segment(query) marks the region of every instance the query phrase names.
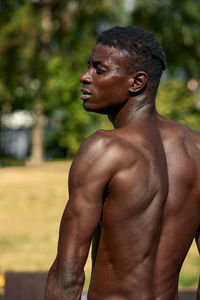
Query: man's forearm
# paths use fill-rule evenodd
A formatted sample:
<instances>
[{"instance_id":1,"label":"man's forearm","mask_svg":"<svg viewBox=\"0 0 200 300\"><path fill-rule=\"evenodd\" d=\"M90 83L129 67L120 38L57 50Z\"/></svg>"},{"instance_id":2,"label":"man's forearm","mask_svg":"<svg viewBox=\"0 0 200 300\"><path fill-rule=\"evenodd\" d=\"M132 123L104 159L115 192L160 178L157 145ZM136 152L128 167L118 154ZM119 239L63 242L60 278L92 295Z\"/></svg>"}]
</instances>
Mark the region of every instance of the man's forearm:
<instances>
[{"instance_id":1,"label":"man's forearm","mask_svg":"<svg viewBox=\"0 0 200 300\"><path fill-rule=\"evenodd\" d=\"M47 280L45 296L45 300L80 300L84 283L85 276L83 271L77 276L72 275L67 272L64 274L59 273L57 270L56 261L51 268L49 272Z\"/></svg>"}]
</instances>

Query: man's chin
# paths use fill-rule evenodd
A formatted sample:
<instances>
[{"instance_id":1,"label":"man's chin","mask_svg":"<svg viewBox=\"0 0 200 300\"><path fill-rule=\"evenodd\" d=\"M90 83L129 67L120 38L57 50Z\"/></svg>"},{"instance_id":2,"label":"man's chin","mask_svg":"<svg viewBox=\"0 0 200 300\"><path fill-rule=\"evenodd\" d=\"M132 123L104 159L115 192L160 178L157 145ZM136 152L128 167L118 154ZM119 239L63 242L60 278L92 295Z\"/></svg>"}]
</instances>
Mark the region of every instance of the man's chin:
<instances>
[{"instance_id":1,"label":"man's chin","mask_svg":"<svg viewBox=\"0 0 200 300\"><path fill-rule=\"evenodd\" d=\"M91 105L89 102L85 101L83 103L83 107L85 111L90 112L92 112L102 114L107 114L106 109L104 108L95 107L95 105Z\"/></svg>"}]
</instances>

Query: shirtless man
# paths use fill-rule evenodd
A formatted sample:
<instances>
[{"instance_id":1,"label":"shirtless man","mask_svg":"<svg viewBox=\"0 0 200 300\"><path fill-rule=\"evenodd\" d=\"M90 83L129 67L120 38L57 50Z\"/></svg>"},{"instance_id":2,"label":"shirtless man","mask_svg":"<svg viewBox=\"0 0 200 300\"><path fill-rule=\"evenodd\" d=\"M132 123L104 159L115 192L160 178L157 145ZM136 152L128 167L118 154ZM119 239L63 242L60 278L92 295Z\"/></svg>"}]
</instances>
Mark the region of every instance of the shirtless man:
<instances>
[{"instance_id":1,"label":"shirtless man","mask_svg":"<svg viewBox=\"0 0 200 300\"><path fill-rule=\"evenodd\" d=\"M94 240L92 253L93 261L91 281L88 293L88 300L178 300L178 281L180 269L194 237L200 249L200 132L192 131L183 125L167 119L158 114L155 107L155 98L161 75L165 67L165 57L159 43L152 34L139 27L115 27L101 34L90 56L88 69L80 76L83 105L85 110L100 113L107 114L114 126L113 130L106 131L100 130L91 135L81 146L72 164L69 176L69 199L63 215L61 223L57 257L49 272L45 300L76 300L80 299L84 282L84 267L92 239Z\"/></svg>"}]
</instances>

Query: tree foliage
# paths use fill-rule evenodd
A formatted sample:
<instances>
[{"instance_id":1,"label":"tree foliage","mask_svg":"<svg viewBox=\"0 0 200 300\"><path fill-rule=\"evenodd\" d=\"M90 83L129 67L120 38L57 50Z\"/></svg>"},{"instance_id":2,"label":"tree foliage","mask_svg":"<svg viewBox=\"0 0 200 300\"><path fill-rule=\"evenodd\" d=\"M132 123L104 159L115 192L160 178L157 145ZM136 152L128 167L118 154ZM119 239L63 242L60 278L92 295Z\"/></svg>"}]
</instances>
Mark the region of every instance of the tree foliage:
<instances>
[{"instance_id":1,"label":"tree foliage","mask_svg":"<svg viewBox=\"0 0 200 300\"><path fill-rule=\"evenodd\" d=\"M158 92L157 99L157 109L160 113L166 117L184 124L189 127L196 130L200 130L200 94L198 90L193 91L191 92L187 87L187 86L183 80L177 77L171 77L166 81L161 82Z\"/></svg>"},{"instance_id":2,"label":"tree foliage","mask_svg":"<svg viewBox=\"0 0 200 300\"><path fill-rule=\"evenodd\" d=\"M189 126L200 130L200 90L199 86L200 74L199 62L200 58L200 7L199 0L189 1L191 0L168 0L164 1L156 0L137 0L133 11L130 18L133 25L140 25L154 32L156 36L161 43L167 58L167 71L164 76L165 78L161 84L158 96L158 109L168 117L180 122L185 123Z\"/></svg>"},{"instance_id":3,"label":"tree foliage","mask_svg":"<svg viewBox=\"0 0 200 300\"><path fill-rule=\"evenodd\" d=\"M158 95L158 107L167 116L186 123L199 129L199 87L200 71L198 63L200 56L200 6L198 0L191 1L187 0L169 0L165 1L155 0L137 0L131 14L126 14L124 8L125 4L131 1L109 0L24 0L1 0L0 7L0 107L1 112L7 112L17 109L25 108L31 110L50 117L54 116L55 132L50 136L52 144L66 149L68 154L73 154L84 138L104 121L101 117L91 114L87 114L82 108L82 104L79 98L79 76L86 67L89 54L95 43L97 34L101 31L116 24L128 25L128 19L132 25L138 24L150 30L154 31L157 37L161 42L167 56L168 69Z\"/></svg>"},{"instance_id":4,"label":"tree foliage","mask_svg":"<svg viewBox=\"0 0 200 300\"><path fill-rule=\"evenodd\" d=\"M101 30L103 26L117 22L121 5L120 1L106 0L102 1L82 0L65 1L63 0L13 1L5 0L0 8L4 17L1 21L0 36L0 102L1 112L7 112L15 109L24 108L31 110L41 109L41 113L51 116L56 111L60 112L61 119L57 130L52 137L55 143L62 147L66 148L68 153L71 154L77 150L79 144L87 136L87 130L92 130L99 119L93 115L90 116L82 110L82 105L79 99L80 91L79 76L86 67L89 54L95 43L97 32ZM114 2L119 5L114 7Z\"/></svg>"},{"instance_id":5,"label":"tree foliage","mask_svg":"<svg viewBox=\"0 0 200 300\"><path fill-rule=\"evenodd\" d=\"M154 32L161 43L167 55L168 69L175 74L182 71L184 76L188 78L193 77L200 78L200 69L197 62L200 60L200 17L199 19L200 12L200 7L199 0L189 1L191 0L168 0L164 1L156 0L137 0L135 9L132 14L132 21L135 25L137 23Z\"/></svg>"}]
</instances>

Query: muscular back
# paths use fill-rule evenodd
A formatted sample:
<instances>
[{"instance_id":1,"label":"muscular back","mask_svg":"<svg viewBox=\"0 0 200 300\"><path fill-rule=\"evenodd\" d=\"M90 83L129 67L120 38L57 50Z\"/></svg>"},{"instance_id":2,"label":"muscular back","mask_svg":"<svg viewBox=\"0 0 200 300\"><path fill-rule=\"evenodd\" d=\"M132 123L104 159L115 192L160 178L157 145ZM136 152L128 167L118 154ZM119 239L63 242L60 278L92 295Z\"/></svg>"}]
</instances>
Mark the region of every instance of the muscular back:
<instances>
[{"instance_id":1,"label":"muscular back","mask_svg":"<svg viewBox=\"0 0 200 300\"><path fill-rule=\"evenodd\" d=\"M60 299L80 299L84 280L84 268L92 238L94 235L93 268L90 286L87 300L178 300L178 277L181 266L195 235L200 245L199 229L200 219L200 134L172 121L164 119L156 113L133 120L123 127L110 131L98 131L87 139L80 148L72 164L69 176L69 200L64 211L61 222L57 257L49 272L45 299L51 300ZM94 234L99 226L101 230L99 235Z\"/></svg>"},{"instance_id":2,"label":"muscular back","mask_svg":"<svg viewBox=\"0 0 200 300\"><path fill-rule=\"evenodd\" d=\"M160 132L166 156L168 170L169 190L165 205L163 224L156 262L155 275L156 299L177 299L178 278L181 267L187 253L193 240L197 234L200 223L200 141L200 133L192 131L182 125L166 119L159 117L157 122Z\"/></svg>"},{"instance_id":3,"label":"muscular back","mask_svg":"<svg viewBox=\"0 0 200 300\"><path fill-rule=\"evenodd\" d=\"M125 299L153 299L154 295L153 280L155 262L160 235L166 198L168 191L168 181L166 161L164 150L158 129L157 128L155 122L149 122L147 127L145 121L136 121L133 126L129 126L106 133L108 139L112 139L118 152L118 167L106 188L101 221L101 236L97 256L94 267L88 299Z\"/></svg>"},{"instance_id":4,"label":"muscular back","mask_svg":"<svg viewBox=\"0 0 200 300\"><path fill-rule=\"evenodd\" d=\"M94 300L99 299L126 299L173 300L178 299L178 277L183 261L196 234L200 223L200 184L198 180L200 176L200 135L181 125L158 116L153 123L148 123L148 129L143 122L135 122L133 127L122 128L113 132L115 141L122 146L121 158L118 169L106 187L101 223L102 230L91 282L88 299ZM123 151L127 154L123 157Z\"/></svg>"}]
</instances>

